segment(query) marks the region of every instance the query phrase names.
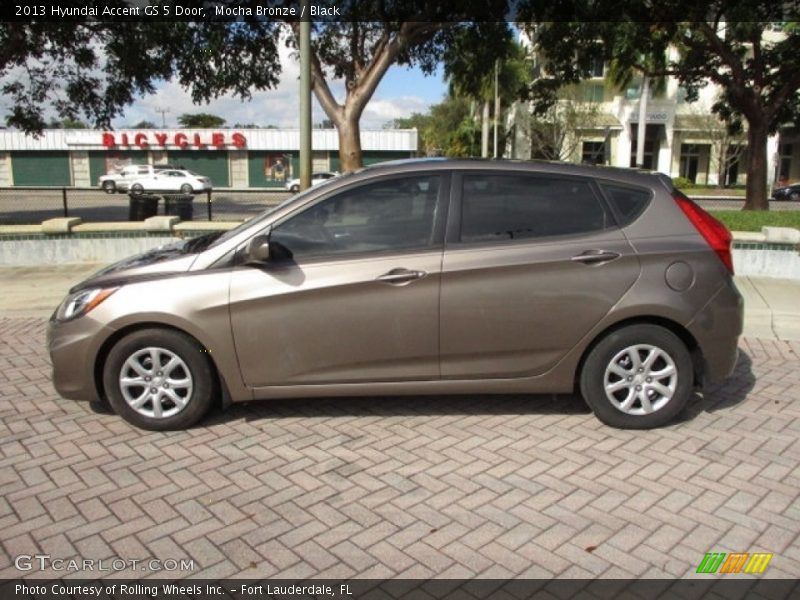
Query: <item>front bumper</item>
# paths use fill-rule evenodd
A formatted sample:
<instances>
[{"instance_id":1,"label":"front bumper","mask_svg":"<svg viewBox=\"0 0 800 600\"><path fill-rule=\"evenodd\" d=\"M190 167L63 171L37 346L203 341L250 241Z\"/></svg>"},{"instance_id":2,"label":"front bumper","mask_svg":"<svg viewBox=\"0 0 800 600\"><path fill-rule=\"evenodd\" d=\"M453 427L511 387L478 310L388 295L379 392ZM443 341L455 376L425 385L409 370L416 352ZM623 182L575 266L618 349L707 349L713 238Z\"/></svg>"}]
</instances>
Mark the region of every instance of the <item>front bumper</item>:
<instances>
[{"instance_id":1,"label":"front bumper","mask_svg":"<svg viewBox=\"0 0 800 600\"><path fill-rule=\"evenodd\" d=\"M95 380L95 366L102 343L109 338L114 331L87 316L65 322L58 322L51 318L46 331L46 342L52 365L52 382L57 392L65 398L77 400L94 401L99 399L98 391Z\"/></svg>"}]
</instances>

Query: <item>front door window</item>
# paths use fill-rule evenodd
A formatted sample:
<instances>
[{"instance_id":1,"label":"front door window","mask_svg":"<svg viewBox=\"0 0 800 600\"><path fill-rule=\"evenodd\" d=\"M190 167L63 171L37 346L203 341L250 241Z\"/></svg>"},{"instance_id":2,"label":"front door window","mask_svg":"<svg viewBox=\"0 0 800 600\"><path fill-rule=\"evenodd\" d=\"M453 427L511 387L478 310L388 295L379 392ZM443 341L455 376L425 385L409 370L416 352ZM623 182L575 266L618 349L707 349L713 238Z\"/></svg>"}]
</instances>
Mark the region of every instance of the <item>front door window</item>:
<instances>
[{"instance_id":1,"label":"front door window","mask_svg":"<svg viewBox=\"0 0 800 600\"><path fill-rule=\"evenodd\" d=\"M440 178L437 174L397 178L371 184L346 191L325 199L278 225L272 231L270 240L280 243L290 250L296 259L313 256L328 256L355 253L406 250L430 247L434 241L434 225Z\"/></svg>"}]
</instances>

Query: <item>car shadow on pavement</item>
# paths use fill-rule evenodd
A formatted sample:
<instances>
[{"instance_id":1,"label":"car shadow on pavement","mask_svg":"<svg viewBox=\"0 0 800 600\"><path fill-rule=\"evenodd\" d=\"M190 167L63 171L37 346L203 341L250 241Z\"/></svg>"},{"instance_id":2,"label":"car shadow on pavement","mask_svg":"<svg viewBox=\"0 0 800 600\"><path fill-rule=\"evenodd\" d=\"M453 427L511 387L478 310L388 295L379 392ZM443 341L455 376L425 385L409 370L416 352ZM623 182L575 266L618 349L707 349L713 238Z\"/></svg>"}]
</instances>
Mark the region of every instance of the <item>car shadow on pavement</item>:
<instances>
[{"instance_id":1,"label":"car shadow on pavement","mask_svg":"<svg viewBox=\"0 0 800 600\"><path fill-rule=\"evenodd\" d=\"M257 401L233 405L224 411L216 410L203 421L204 426L243 419L247 421L304 417L355 417L374 416L379 417L408 416L482 415L487 416L536 414L565 415L590 414L590 410L580 396L567 394L561 395L471 395L334 397L289 399Z\"/></svg>"},{"instance_id":2,"label":"car shadow on pavement","mask_svg":"<svg viewBox=\"0 0 800 600\"><path fill-rule=\"evenodd\" d=\"M217 408L197 425L203 427L243 420L248 422L305 417L397 417L465 415L470 416L528 415L590 415L591 411L579 394L484 395L388 396L301 398L257 401L233 404L225 410ZM675 424L691 421L704 412L712 413L734 407L744 401L755 384L751 357L741 350L733 374L722 383L705 389L702 394L694 394L686 408L675 420ZM90 407L95 414L114 414L109 406L99 402L93 402Z\"/></svg>"},{"instance_id":3,"label":"car shadow on pavement","mask_svg":"<svg viewBox=\"0 0 800 600\"><path fill-rule=\"evenodd\" d=\"M699 394L695 394L685 409L678 418L676 422L691 421L703 412L712 413L729 409L743 402L754 387L756 379L752 369L752 360L748 354L740 349L737 362L732 375L719 384L708 386Z\"/></svg>"}]
</instances>

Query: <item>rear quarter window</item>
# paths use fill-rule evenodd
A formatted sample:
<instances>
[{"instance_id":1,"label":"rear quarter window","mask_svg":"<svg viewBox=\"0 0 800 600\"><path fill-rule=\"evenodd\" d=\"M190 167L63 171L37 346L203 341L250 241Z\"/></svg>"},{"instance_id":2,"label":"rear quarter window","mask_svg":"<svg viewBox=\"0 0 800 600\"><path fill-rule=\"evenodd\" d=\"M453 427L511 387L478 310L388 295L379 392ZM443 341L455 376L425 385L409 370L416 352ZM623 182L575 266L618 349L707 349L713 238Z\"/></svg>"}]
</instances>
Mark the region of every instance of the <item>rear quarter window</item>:
<instances>
[{"instance_id":1,"label":"rear quarter window","mask_svg":"<svg viewBox=\"0 0 800 600\"><path fill-rule=\"evenodd\" d=\"M617 217L620 226L624 226L628 225L637 219L643 212L651 200L653 194L649 189L605 183L600 183L601 188L612 207Z\"/></svg>"}]
</instances>

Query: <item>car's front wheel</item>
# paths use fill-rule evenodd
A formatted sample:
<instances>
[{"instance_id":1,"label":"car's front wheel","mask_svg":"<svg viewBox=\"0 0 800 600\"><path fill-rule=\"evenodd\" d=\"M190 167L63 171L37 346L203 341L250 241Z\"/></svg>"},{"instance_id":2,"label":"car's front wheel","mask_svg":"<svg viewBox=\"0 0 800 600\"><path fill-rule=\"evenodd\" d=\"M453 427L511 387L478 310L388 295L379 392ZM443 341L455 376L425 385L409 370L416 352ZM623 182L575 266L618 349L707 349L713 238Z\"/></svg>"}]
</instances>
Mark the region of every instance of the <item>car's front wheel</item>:
<instances>
[{"instance_id":1,"label":"car's front wheel","mask_svg":"<svg viewBox=\"0 0 800 600\"><path fill-rule=\"evenodd\" d=\"M183 184L180 189L181 193L186 195L191 194L193 193L193 189L191 185L189 184Z\"/></svg>"},{"instance_id":2,"label":"car's front wheel","mask_svg":"<svg viewBox=\"0 0 800 600\"><path fill-rule=\"evenodd\" d=\"M297 184L295 184L290 187L290 192L293 193L298 193L300 189L300 186Z\"/></svg>"},{"instance_id":3,"label":"car's front wheel","mask_svg":"<svg viewBox=\"0 0 800 600\"><path fill-rule=\"evenodd\" d=\"M133 195L138 196L143 194L144 193L144 189L142 185L140 184L135 184L130 187L130 193Z\"/></svg>"},{"instance_id":4,"label":"car's front wheel","mask_svg":"<svg viewBox=\"0 0 800 600\"><path fill-rule=\"evenodd\" d=\"M613 331L597 343L588 354L580 374L580 389L584 398L600 420L611 426L632 429L649 429L667 424L681 412L693 392L694 374L690 353L682 340L670 331L657 325L637 324Z\"/></svg>"},{"instance_id":5,"label":"car's front wheel","mask_svg":"<svg viewBox=\"0 0 800 600\"><path fill-rule=\"evenodd\" d=\"M175 430L189 427L201 419L211 407L215 383L213 372L206 350L194 339L182 333L168 329L144 329L130 334L116 343L109 354L104 367L103 380L105 392L113 409L127 421L141 428L151 430Z\"/></svg>"},{"instance_id":6,"label":"car's front wheel","mask_svg":"<svg viewBox=\"0 0 800 600\"><path fill-rule=\"evenodd\" d=\"M800 201L800 191L793 191L789 193L789 199L792 201L796 201L794 202Z\"/></svg>"}]
</instances>

